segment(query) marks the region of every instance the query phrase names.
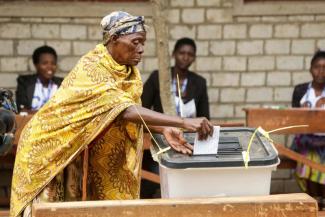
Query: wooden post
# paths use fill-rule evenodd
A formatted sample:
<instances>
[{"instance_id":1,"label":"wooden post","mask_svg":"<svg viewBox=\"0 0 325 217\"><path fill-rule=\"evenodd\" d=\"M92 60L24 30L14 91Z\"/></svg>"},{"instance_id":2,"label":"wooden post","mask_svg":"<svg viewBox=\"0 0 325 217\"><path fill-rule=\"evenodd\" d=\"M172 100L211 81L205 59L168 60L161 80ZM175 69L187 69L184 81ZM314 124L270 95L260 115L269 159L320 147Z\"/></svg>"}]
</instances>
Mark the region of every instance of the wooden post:
<instances>
[{"instance_id":1,"label":"wooden post","mask_svg":"<svg viewBox=\"0 0 325 217\"><path fill-rule=\"evenodd\" d=\"M158 59L159 79L160 93L161 101L164 113L171 115L176 115L176 112L174 100L170 90L171 88L171 82L170 63L168 37L168 31L165 17L167 16L166 9L168 1L164 0L151 0L152 5L153 9L153 20L156 38L156 43Z\"/></svg>"},{"instance_id":2,"label":"wooden post","mask_svg":"<svg viewBox=\"0 0 325 217\"><path fill-rule=\"evenodd\" d=\"M98 201L76 202L46 203L34 203L32 213L33 217L114 217L160 217L164 216L173 217L249 217L257 216L270 217L282 216L289 217L316 217L318 208L315 200L306 194L286 194L282 195L273 195L261 196L239 197L211 198L168 199L140 200Z\"/></svg>"}]
</instances>

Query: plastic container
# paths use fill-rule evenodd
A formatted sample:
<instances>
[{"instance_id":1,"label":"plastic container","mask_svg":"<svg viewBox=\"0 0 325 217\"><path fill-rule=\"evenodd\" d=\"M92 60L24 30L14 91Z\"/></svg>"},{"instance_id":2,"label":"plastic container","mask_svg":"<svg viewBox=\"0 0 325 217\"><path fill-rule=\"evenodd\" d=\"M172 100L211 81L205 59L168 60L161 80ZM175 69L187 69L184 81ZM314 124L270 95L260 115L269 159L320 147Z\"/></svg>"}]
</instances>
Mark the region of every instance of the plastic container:
<instances>
[{"instance_id":1,"label":"plastic container","mask_svg":"<svg viewBox=\"0 0 325 217\"><path fill-rule=\"evenodd\" d=\"M178 153L172 150L162 154L158 158L159 163L162 198L206 197L227 196L269 195L270 191L271 174L276 168L280 161L276 150L272 144L265 138L261 134L257 133L253 141L250 152L250 160L247 170L244 166L242 151L247 149L248 143L254 129L248 128L221 128L220 133L219 147L217 155L205 155L189 156ZM166 139L161 135L156 134L155 138L161 147L167 147ZM185 138L188 142L193 144L195 133L184 133ZM153 148L153 155L157 150Z\"/></svg>"}]
</instances>

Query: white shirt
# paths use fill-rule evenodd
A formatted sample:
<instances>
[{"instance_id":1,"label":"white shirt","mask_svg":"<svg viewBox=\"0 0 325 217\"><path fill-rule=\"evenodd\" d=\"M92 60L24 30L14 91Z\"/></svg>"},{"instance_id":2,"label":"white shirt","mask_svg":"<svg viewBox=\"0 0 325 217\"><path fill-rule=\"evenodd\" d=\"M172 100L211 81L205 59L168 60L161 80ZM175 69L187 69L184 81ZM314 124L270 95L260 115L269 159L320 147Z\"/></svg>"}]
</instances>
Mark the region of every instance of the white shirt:
<instances>
[{"instance_id":1,"label":"white shirt","mask_svg":"<svg viewBox=\"0 0 325 217\"><path fill-rule=\"evenodd\" d=\"M315 91L311 84L310 82L307 90L305 94L302 98L300 102L300 105L305 105L303 104L307 103L308 107L313 108L317 107L316 106L317 101L321 98L325 97L325 87L323 90L321 95L320 96L316 96Z\"/></svg>"},{"instance_id":2,"label":"white shirt","mask_svg":"<svg viewBox=\"0 0 325 217\"><path fill-rule=\"evenodd\" d=\"M35 88L33 96L31 108L33 111L38 110L53 96L56 91L57 91L58 87L53 81L50 81L47 87L43 86L43 85L38 77L35 86Z\"/></svg>"}]
</instances>

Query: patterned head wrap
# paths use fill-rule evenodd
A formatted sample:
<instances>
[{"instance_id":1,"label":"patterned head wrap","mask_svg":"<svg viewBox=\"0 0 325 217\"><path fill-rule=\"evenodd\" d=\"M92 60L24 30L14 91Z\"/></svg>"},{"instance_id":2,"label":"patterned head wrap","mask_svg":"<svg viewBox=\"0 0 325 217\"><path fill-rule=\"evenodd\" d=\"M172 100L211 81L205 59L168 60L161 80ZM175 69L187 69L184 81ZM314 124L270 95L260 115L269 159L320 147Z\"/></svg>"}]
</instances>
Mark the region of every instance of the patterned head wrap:
<instances>
[{"instance_id":1,"label":"patterned head wrap","mask_svg":"<svg viewBox=\"0 0 325 217\"><path fill-rule=\"evenodd\" d=\"M112 35L124 35L133 33L146 31L144 23L144 17L142 16L133 16L125 12L121 11L115 11L108 15L103 18L101 22L101 26L103 30L103 44L106 45L109 41Z\"/></svg>"}]
</instances>

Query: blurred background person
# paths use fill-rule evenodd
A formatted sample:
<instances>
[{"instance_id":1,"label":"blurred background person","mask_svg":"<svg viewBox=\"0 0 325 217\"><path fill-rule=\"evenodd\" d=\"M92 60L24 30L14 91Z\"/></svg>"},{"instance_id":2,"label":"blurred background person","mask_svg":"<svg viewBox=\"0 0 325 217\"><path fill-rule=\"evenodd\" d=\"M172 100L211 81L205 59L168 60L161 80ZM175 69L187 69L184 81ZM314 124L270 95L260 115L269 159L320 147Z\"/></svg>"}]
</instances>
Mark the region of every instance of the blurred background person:
<instances>
[{"instance_id":1,"label":"blurred background person","mask_svg":"<svg viewBox=\"0 0 325 217\"><path fill-rule=\"evenodd\" d=\"M10 90L6 89L0 88L0 156L5 155L10 151L12 150L14 137L15 127L15 116L14 116L17 111L15 103L13 100L13 94Z\"/></svg>"},{"instance_id":2,"label":"blurred background person","mask_svg":"<svg viewBox=\"0 0 325 217\"><path fill-rule=\"evenodd\" d=\"M8 161L14 162L14 158L13 153L15 149L13 144L14 140L14 135L16 126L15 119L15 114L17 111L15 103L13 99L13 94L9 89L0 88L0 160L1 164L0 165L0 175L1 179L0 186L0 201L4 201L0 205L4 206L5 200L9 198L11 185L11 180L12 168L8 165Z\"/></svg>"},{"instance_id":3,"label":"blurred background person","mask_svg":"<svg viewBox=\"0 0 325 217\"><path fill-rule=\"evenodd\" d=\"M187 38L182 38L176 41L172 55L173 56L175 64L171 69L172 81L172 90L175 100L176 109L177 115L181 116L180 105L177 83L177 74L179 78L182 105L182 117L203 117L210 118L209 109L209 104L207 90L206 79L196 73L189 70L190 67L196 58L196 45L193 39ZM161 102L159 86L159 74L158 70L153 71L144 85L141 99L143 107L149 108L155 111L163 113L163 110ZM146 180L142 180L141 187L141 198L151 198L160 197L160 185ZM159 174L158 164L152 160L150 150L144 150L143 161L142 168L155 173Z\"/></svg>"},{"instance_id":4,"label":"blurred background person","mask_svg":"<svg viewBox=\"0 0 325 217\"><path fill-rule=\"evenodd\" d=\"M17 78L16 103L19 111L25 111L29 113L33 113L40 109L53 95L57 90L61 83L63 79L59 77L54 76L57 68L57 54L55 50L51 47L45 45L38 48L34 51L32 56L33 62L37 73L30 75L22 75Z\"/></svg>"},{"instance_id":5,"label":"blurred background person","mask_svg":"<svg viewBox=\"0 0 325 217\"><path fill-rule=\"evenodd\" d=\"M209 109L209 105L206 82L204 78L196 73L189 70L189 68L195 60L196 56L196 45L193 39L187 38L181 38L176 43L172 55L175 61L175 65L171 67L172 81L172 91L175 97L177 113L180 116L180 110L178 94L177 79L176 75L178 74L179 80L180 82L181 98L183 102L183 117L203 117L210 118ZM159 73L157 70L152 73L144 85L142 97L142 105L147 108L151 108L155 111L159 112L163 112L160 96L159 85Z\"/></svg>"},{"instance_id":6,"label":"blurred background person","mask_svg":"<svg viewBox=\"0 0 325 217\"><path fill-rule=\"evenodd\" d=\"M310 72L312 76L312 81L305 83L296 85L293 93L292 102L292 107L317 108L325 109L325 52L319 50L314 55L311 61ZM324 208L325 202L325 174L313 169L306 165L299 163L297 163L296 173L300 187L304 191L318 200L319 206L320 209ZM296 135L293 142L292 149L303 155L307 158L318 163L323 164L325 163L325 134L302 134L300 135Z\"/></svg>"}]
</instances>

